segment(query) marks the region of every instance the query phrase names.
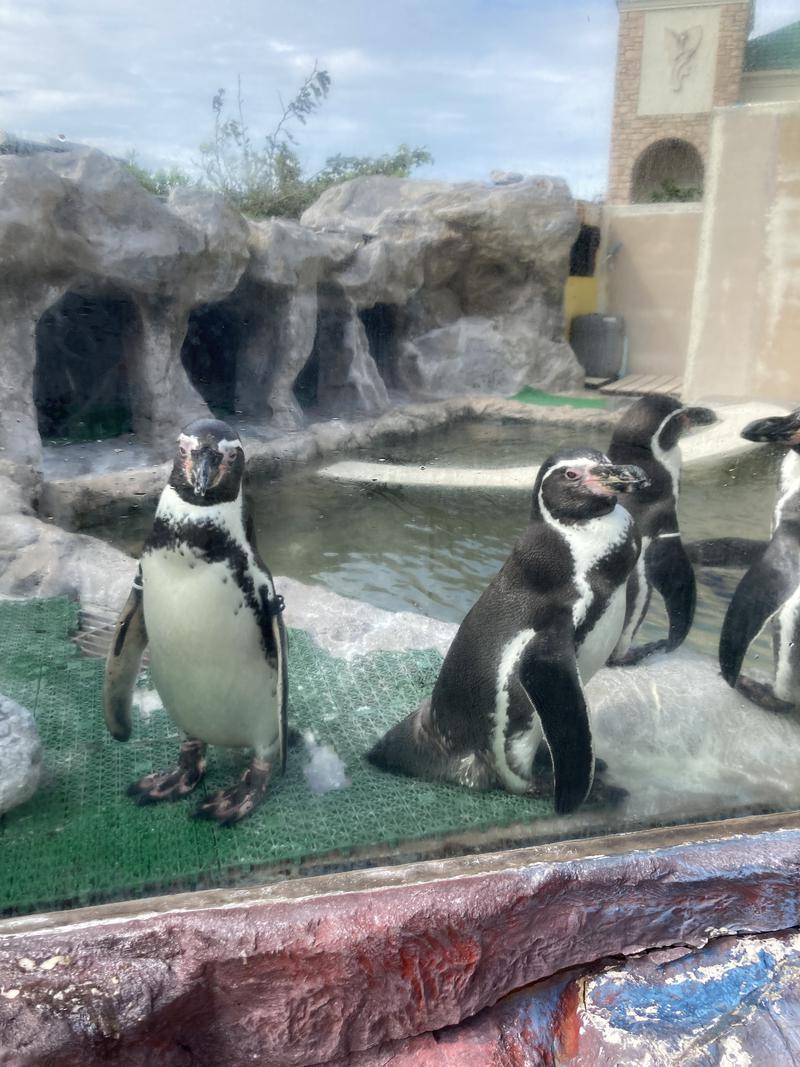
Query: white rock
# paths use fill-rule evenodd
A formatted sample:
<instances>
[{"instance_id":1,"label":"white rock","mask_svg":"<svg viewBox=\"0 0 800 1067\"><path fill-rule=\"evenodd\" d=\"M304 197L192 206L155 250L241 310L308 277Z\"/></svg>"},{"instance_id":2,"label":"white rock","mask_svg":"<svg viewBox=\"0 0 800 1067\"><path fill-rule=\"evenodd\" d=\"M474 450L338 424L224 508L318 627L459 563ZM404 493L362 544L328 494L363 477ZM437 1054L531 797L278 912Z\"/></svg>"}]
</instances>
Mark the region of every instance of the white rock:
<instances>
[{"instance_id":1,"label":"white rock","mask_svg":"<svg viewBox=\"0 0 800 1067\"><path fill-rule=\"evenodd\" d=\"M352 783L347 776L345 765L341 758L331 746L318 744L313 732L309 731L304 736L309 759L303 768L304 776L312 792L316 795L322 795L331 791L347 787Z\"/></svg>"},{"instance_id":2,"label":"white rock","mask_svg":"<svg viewBox=\"0 0 800 1067\"><path fill-rule=\"evenodd\" d=\"M41 772L42 748L33 716L28 710L7 697L0 695L0 815L28 800L34 793L39 783Z\"/></svg>"}]
</instances>

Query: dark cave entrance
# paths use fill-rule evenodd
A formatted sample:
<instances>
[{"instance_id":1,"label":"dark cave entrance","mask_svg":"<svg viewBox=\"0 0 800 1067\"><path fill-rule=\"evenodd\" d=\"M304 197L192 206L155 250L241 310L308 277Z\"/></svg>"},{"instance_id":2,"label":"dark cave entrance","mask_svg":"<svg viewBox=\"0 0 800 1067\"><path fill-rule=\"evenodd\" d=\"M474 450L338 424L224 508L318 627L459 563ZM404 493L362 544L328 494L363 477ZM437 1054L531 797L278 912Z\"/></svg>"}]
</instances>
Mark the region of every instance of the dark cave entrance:
<instances>
[{"instance_id":1,"label":"dark cave entrance","mask_svg":"<svg viewBox=\"0 0 800 1067\"><path fill-rule=\"evenodd\" d=\"M399 313L398 306L379 302L372 307L359 310L359 316L365 330L370 353L387 388L396 386L395 375Z\"/></svg>"},{"instance_id":2,"label":"dark cave entrance","mask_svg":"<svg viewBox=\"0 0 800 1067\"><path fill-rule=\"evenodd\" d=\"M293 393L301 409L306 412L318 410L325 402L328 388L336 377L336 369L346 344L346 334L350 313L344 295L336 285L321 285L318 289L318 301L316 329L311 353L293 382Z\"/></svg>"},{"instance_id":3,"label":"dark cave entrance","mask_svg":"<svg viewBox=\"0 0 800 1067\"><path fill-rule=\"evenodd\" d=\"M181 349L181 361L191 382L205 401L212 412L219 417L233 414L235 409L237 376L237 358L244 331L244 323L230 301L199 305L190 313L186 336Z\"/></svg>"},{"instance_id":4,"label":"dark cave entrance","mask_svg":"<svg viewBox=\"0 0 800 1067\"><path fill-rule=\"evenodd\" d=\"M65 439L77 441L117 436L132 431L132 416L128 370L126 357L138 322L132 301L121 295L103 295L68 292L41 316L36 327L36 362L34 372L34 398L37 410L39 433L44 440Z\"/></svg>"}]
</instances>

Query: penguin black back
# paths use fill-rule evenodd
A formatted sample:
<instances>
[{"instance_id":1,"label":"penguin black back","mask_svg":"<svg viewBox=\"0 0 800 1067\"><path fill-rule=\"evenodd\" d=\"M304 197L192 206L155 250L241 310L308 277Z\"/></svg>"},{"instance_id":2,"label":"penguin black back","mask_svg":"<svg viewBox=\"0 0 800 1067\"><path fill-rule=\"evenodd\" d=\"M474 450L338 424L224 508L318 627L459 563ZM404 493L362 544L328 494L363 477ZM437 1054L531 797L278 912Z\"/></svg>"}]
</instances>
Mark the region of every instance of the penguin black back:
<instances>
[{"instance_id":1,"label":"penguin black back","mask_svg":"<svg viewBox=\"0 0 800 1067\"><path fill-rule=\"evenodd\" d=\"M612 464L601 452L585 449L554 454L542 465L534 489L531 520L501 570L464 619L444 661L430 700L386 734L369 753L370 761L387 770L451 781L476 789L503 788L517 793L534 790L534 756L543 736L552 754L557 812L571 811L583 801L593 781L594 761L588 715L582 685L605 660L618 639L624 618L624 583L638 553L638 539L630 515L617 505L617 495L645 481L641 469Z\"/></svg>"}]
</instances>

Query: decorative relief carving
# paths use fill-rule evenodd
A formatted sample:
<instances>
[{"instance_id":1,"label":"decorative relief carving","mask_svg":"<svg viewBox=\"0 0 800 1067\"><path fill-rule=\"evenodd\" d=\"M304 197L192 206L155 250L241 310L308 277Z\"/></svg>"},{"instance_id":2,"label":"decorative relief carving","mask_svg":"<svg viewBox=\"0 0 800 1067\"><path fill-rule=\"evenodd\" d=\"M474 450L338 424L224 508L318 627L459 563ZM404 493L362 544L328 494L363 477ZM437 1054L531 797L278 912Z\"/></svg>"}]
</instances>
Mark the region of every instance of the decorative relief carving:
<instances>
[{"instance_id":1,"label":"decorative relief carving","mask_svg":"<svg viewBox=\"0 0 800 1067\"><path fill-rule=\"evenodd\" d=\"M670 84L673 92L680 92L684 81L693 71L695 57L703 36L703 26L695 26L686 30L676 31L669 28L665 29L666 45L670 63Z\"/></svg>"}]
</instances>

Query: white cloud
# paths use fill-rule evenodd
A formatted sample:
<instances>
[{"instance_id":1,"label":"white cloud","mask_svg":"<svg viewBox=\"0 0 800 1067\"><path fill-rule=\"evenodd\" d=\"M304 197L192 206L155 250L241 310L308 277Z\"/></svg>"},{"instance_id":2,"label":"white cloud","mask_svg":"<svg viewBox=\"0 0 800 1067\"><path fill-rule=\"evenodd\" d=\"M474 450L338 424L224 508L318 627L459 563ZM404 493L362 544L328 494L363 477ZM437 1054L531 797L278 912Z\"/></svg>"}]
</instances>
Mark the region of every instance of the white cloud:
<instances>
[{"instance_id":1,"label":"white cloud","mask_svg":"<svg viewBox=\"0 0 800 1067\"><path fill-rule=\"evenodd\" d=\"M295 0L291 5L272 0L200 0L166 3L161 0L139 0L134 7L111 0L0 0L0 126L27 136L46 138L60 132L122 155L134 147L145 164L191 164L212 127L211 98L220 86L235 97L237 76L241 76L246 115L256 137L273 126L279 113L278 92L287 100L317 60L333 76L330 98L298 133L301 156L312 171L334 152L375 155L393 150L401 141L428 146L437 161L420 174L454 180L485 177L492 168L564 174L580 195L591 196L605 187L618 14L611 0L434 0L396 0L390 5L367 0ZM755 32L765 32L798 17L797 0L759 0Z\"/></svg>"}]
</instances>

